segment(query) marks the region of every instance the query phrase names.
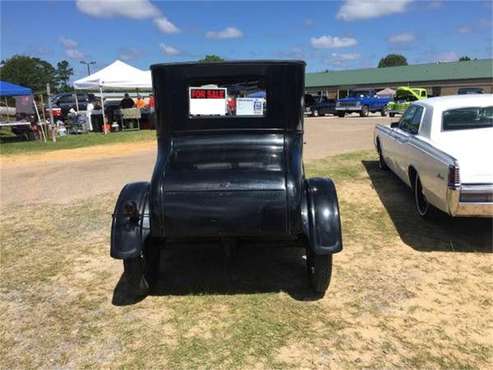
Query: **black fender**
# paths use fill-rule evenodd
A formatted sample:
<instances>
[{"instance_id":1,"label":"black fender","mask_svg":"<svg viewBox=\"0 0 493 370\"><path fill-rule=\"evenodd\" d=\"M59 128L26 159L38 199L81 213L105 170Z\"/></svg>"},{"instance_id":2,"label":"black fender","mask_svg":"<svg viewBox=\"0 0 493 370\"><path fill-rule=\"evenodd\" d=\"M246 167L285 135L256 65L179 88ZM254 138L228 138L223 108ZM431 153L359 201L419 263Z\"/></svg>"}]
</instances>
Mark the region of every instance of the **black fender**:
<instances>
[{"instance_id":1,"label":"black fender","mask_svg":"<svg viewBox=\"0 0 493 370\"><path fill-rule=\"evenodd\" d=\"M312 252L317 255L325 255L339 252L343 249L342 238L342 233L337 194L334 182L327 178L312 178L305 181L306 201L304 205L305 209L302 213L303 218L304 232Z\"/></svg>"},{"instance_id":2,"label":"black fender","mask_svg":"<svg viewBox=\"0 0 493 370\"><path fill-rule=\"evenodd\" d=\"M150 234L149 190L150 186L149 182L136 182L125 185L118 198L112 218L110 255L114 258L119 259L126 259L140 256L146 241Z\"/></svg>"}]
</instances>

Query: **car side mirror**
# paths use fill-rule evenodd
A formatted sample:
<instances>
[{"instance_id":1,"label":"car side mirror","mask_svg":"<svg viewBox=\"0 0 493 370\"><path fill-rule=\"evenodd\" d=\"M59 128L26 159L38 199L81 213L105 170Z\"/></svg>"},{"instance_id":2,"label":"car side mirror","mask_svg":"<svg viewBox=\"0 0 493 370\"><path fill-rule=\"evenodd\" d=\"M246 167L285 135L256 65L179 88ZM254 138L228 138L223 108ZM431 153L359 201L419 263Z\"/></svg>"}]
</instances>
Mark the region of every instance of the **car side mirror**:
<instances>
[{"instance_id":1,"label":"car side mirror","mask_svg":"<svg viewBox=\"0 0 493 370\"><path fill-rule=\"evenodd\" d=\"M399 122L392 122L390 125L391 128L397 128L399 126Z\"/></svg>"}]
</instances>

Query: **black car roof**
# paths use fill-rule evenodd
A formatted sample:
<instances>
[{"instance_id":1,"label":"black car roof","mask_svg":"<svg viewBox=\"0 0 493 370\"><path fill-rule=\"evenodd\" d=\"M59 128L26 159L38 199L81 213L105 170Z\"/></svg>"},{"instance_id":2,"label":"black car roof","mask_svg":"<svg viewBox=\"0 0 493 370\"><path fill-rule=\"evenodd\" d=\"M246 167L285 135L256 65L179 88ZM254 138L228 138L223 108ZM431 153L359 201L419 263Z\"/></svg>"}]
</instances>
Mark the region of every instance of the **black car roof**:
<instances>
[{"instance_id":1,"label":"black car roof","mask_svg":"<svg viewBox=\"0 0 493 370\"><path fill-rule=\"evenodd\" d=\"M157 128L166 132L179 132L211 130L271 130L301 130L303 121L302 99L304 94L304 78L305 62L297 60L239 60L233 61L202 63L198 62L188 63L169 63L155 64L151 66L153 86L156 98ZM267 101L267 108L266 115L261 117L207 117L195 118L189 116L189 100L188 89L195 83L210 83L240 80L244 81L250 79L261 79L266 87Z\"/></svg>"}]
</instances>

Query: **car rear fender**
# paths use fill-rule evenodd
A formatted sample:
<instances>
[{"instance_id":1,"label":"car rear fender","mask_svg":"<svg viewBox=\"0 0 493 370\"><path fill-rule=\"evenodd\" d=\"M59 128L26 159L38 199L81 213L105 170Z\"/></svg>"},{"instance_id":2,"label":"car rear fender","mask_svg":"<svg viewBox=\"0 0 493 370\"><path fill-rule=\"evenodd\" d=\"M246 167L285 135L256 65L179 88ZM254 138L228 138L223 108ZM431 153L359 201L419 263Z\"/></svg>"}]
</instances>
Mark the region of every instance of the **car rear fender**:
<instances>
[{"instance_id":1,"label":"car rear fender","mask_svg":"<svg viewBox=\"0 0 493 370\"><path fill-rule=\"evenodd\" d=\"M311 178L306 181L306 212L303 212L304 222L304 232L313 253L317 255L323 255L340 252L343 246L342 241L342 234L337 193L333 181L327 178Z\"/></svg>"},{"instance_id":2,"label":"car rear fender","mask_svg":"<svg viewBox=\"0 0 493 370\"><path fill-rule=\"evenodd\" d=\"M146 240L149 236L150 232L149 199L149 192L150 184L147 182L136 182L125 185L118 198L112 218L111 237L111 246L110 253L111 257L118 259L125 259L139 256Z\"/></svg>"}]
</instances>

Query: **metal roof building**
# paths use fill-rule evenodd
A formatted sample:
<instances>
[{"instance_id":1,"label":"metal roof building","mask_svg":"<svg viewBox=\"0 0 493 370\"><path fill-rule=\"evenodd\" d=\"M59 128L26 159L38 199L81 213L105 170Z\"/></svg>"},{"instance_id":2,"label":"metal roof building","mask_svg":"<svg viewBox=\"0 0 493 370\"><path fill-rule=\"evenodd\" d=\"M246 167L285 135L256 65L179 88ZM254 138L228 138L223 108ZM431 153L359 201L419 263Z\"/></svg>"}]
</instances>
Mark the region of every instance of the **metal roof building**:
<instances>
[{"instance_id":1,"label":"metal roof building","mask_svg":"<svg viewBox=\"0 0 493 370\"><path fill-rule=\"evenodd\" d=\"M486 93L493 93L493 59L484 59L469 61L425 64L391 67L322 72L318 73L307 73L305 79L305 87L307 92L316 93L320 92L326 95L339 95L341 91L357 88L372 88L381 89L387 87L410 86L427 88L430 94L437 95L449 95L456 94L459 87L482 87Z\"/></svg>"}]
</instances>

